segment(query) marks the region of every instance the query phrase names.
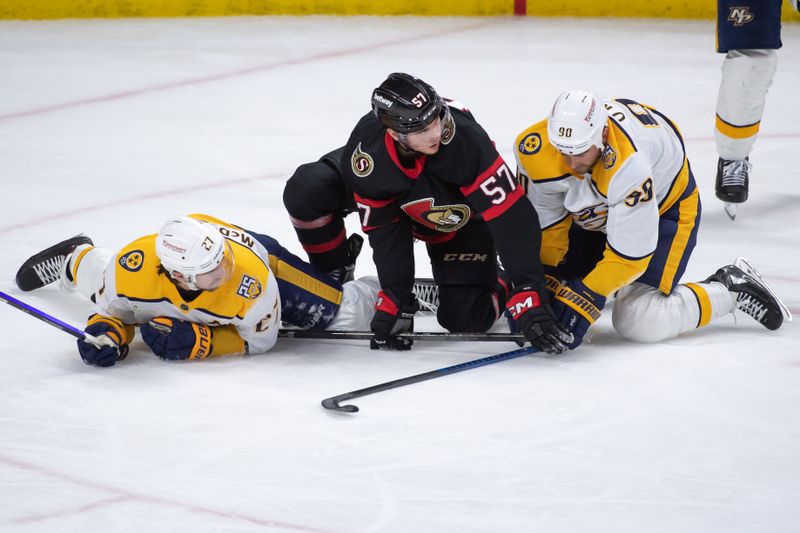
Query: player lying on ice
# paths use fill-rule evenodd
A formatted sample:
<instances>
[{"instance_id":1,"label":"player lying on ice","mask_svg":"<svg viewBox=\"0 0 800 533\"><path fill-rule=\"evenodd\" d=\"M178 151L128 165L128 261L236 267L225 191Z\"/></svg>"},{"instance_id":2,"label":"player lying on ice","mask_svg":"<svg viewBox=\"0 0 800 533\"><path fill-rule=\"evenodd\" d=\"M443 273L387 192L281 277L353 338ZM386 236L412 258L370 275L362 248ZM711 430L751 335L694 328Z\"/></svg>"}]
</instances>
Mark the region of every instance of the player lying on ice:
<instances>
[{"instance_id":1,"label":"player lying on ice","mask_svg":"<svg viewBox=\"0 0 800 533\"><path fill-rule=\"evenodd\" d=\"M274 346L282 322L304 329L368 330L379 286L377 278L366 278L342 283L291 254L272 237L252 232L209 216L196 214L171 219L155 234L144 236L125 246L116 254L107 249L95 247L89 237L77 236L57 244L30 258L17 273L16 282L20 289L29 291L56 281L66 290L77 290L95 303L85 331L106 344L101 348L79 339L78 348L84 363L105 367L125 358L138 324L143 340L158 357L168 360L192 360L230 355L264 353ZM353 248L360 247L361 242L351 237ZM354 249L351 257L355 260L359 250Z\"/></svg>"},{"instance_id":2,"label":"player lying on ice","mask_svg":"<svg viewBox=\"0 0 800 533\"><path fill-rule=\"evenodd\" d=\"M575 336L570 349L580 344L589 327L598 319L608 297L616 292L612 318L614 327L624 337L643 342L658 342L701 326L739 309L772 331L779 328L785 318L791 320L790 313L750 265L742 259L722 268L702 282L679 284L696 242L701 210L699 195L678 129L664 114L628 99L601 99L588 91L567 90L558 97L548 118L525 129L516 139L515 150L520 176L528 188L527 194L539 215L542 231L541 259L548 274L548 286L554 294L552 307L561 324Z\"/></svg>"}]
</instances>

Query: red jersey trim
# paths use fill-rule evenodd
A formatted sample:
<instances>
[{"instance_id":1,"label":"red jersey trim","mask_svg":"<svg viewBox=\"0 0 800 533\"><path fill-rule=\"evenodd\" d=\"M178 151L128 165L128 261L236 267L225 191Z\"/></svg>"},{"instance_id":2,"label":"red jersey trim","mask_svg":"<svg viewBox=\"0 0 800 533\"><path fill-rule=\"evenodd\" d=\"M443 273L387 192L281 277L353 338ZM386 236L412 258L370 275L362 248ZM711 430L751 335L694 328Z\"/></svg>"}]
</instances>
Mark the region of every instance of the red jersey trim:
<instances>
[{"instance_id":1,"label":"red jersey trim","mask_svg":"<svg viewBox=\"0 0 800 533\"><path fill-rule=\"evenodd\" d=\"M384 207L390 204L395 201L395 199L379 200L366 198L362 197L355 193L353 193L354 199L359 203L365 204L370 207L377 208Z\"/></svg>"},{"instance_id":2,"label":"red jersey trim","mask_svg":"<svg viewBox=\"0 0 800 533\"><path fill-rule=\"evenodd\" d=\"M513 192L508 195L506 199L502 204L490 208L480 213L485 221L489 221L500 216L516 203L524 194L522 187L518 187Z\"/></svg>"},{"instance_id":3,"label":"red jersey trim","mask_svg":"<svg viewBox=\"0 0 800 533\"><path fill-rule=\"evenodd\" d=\"M322 253L330 251L341 245L345 240L345 231L344 229L333 239L324 243L316 244L301 244L304 250L309 253Z\"/></svg>"},{"instance_id":4,"label":"red jersey trim","mask_svg":"<svg viewBox=\"0 0 800 533\"><path fill-rule=\"evenodd\" d=\"M423 154L415 158L415 168L411 169L404 167L400 162L394 140L387 131L384 138L387 151L390 157L397 167L408 177L416 180L424 168L427 156Z\"/></svg>"},{"instance_id":5,"label":"red jersey trim","mask_svg":"<svg viewBox=\"0 0 800 533\"><path fill-rule=\"evenodd\" d=\"M461 192L465 197L476 191L487 177L496 175L498 169L505 163L501 156L498 155L498 158L482 173L470 184L460 187Z\"/></svg>"}]
</instances>

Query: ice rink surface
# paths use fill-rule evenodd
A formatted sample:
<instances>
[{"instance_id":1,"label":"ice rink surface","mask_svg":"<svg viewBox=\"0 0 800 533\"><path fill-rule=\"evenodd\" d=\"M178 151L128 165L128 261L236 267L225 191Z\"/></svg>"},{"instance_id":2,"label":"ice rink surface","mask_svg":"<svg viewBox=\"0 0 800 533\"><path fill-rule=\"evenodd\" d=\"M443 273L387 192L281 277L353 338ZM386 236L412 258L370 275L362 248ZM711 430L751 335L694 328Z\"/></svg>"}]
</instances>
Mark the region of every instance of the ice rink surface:
<instances>
[{"instance_id":1,"label":"ice rink surface","mask_svg":"<svg viewBox=\"0 0 800 533\"><path fill-rule=\"evenodd\" d=\"M71 337L3 304L0 310L0 532L229 532L402 533L567 532L798 532L800 522L800 319L770 333L742 313L660 345L639 345L617 336L607 311L595 327L592 342L560 357L527 357L360 399L361 413L349 416L324 411L318 402L325 397L516 348L498 343L418 343L410 353L371 352L363 342L282 340L270 354L182 364L160 361L137 339L127 360L108 370L83 365ZM795 314L800 314L800 195L798 191L800 26L785 24L779 65L752 160L751 197L731 223L712 192L716 160L712 126L722 57L714 52L714 24L709 21L664 21L478 18L284 18L0 22L0 179L2 183L0 289L82 328L90 304L53 286L29 294L18 291L11 280L21 262L44 247L83 231L101 246L115 248L157 229L170 215L203 211L277 238L298 254L302 253L281 203L282 184L297 166L343 144L369 103L370 91L392 71L410 71L434 85L440 94L466 102L511 164L514 136L545 115L561 89L581 87L654 105L681 126L704 203L700 239L683 280L700 281L741 254L751 260ZM357 266L357 275L374 273L368 249ZM430 273L422 246L417 249L418 276ZM422 319L416 329L436 329L431 319Z\"/></svg>"}]
</instances>

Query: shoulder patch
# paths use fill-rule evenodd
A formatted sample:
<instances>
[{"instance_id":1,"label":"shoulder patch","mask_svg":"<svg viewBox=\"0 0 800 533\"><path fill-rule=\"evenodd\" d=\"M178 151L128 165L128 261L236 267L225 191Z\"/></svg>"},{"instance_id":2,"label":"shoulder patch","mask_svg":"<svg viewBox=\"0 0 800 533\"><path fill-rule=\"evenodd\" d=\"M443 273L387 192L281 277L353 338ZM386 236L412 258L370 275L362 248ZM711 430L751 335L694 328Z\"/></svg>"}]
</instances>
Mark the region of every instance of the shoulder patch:
<instances>
[{"instance_id":1,"label":"shoulder patch","mask_svg":"<svg viewBox=\"0 0 800 533\"><path fill-rule=\"evenodd\" d=\"M359 143L351 156L351 164L354 174L359 177L366 177L374 170L374 162L372 157L361 149L361 143Z\"/></svg>"},{"instance_id":2,"label":"shoulder patch","mask_svg":"<svg viewBox=\"0 0 800 533\"><path fill-rule=\"evenodd\" d=\"M453 139L455 135L456 129L456 123L448 109L446 113L446 116L443 121L442 128L441 140L440 141L442 145L448 145Z\"/></svg>"},{"instance_id":3,"label":"shoulder patch","mask_svg":"<svg viewBox=\"0 0 800 533\"><path fill-rule=\"evenodd\" d=\"M612 168L615 164L617 160L617 156L615 151L610 145L606 145L602 153L601 157L603 164L604 169L608 170Z\"/></svg>"},{"instance_id":4,"label":"shoulder patch","mask_svg":"<svg viewBox=\"0 0 800 533\"><path fill-rule=\"evenodd\" d=\"M520 143L518 147L519 151L523 154L528 155L532 155L537 153L541 148L542 144L541 137L539 133L531 133L524 137Z\"/></svg>"},{"instance_id":5,"label":"shoulder patch","mask_svg":"<svg viewBox=\"0 0 800 533\"><path fill-rule=\"evenodd\" d=\"M253 300L259 297L262 291L261 283L255 278L245 275L244 274L237 290L237 295L241 296L250 300Z\"/></svg>"},{"instance_id":6,"label":"shoulder patch","mask_svg":"<svg viewBox=\"0 0 800 533\"><path fill-rule=\"evenodd\" d=\"M122 268L131 272L136 272L140 270L144 262L144 252L141 250L133 250L123 255L119 260L119 263Z\"/></svg>"}]
</instances>

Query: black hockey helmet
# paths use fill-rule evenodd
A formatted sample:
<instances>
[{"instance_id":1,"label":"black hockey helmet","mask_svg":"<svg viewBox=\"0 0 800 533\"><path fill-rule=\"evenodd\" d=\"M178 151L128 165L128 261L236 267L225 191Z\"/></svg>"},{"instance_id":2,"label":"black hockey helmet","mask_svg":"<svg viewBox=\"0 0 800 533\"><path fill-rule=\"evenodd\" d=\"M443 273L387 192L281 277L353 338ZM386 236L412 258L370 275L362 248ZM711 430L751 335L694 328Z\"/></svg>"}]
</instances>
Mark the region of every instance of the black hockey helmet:
<instances>
[{"instance_id":1,"label":"black hockey helmet","mask_svg":"<svg viewBox=\"0 0 800 533\"><path fill-rule=\"evenodd\" d=\"M405 134L422 130L442 114L445 107L445 103L431 86L420 79L404 73L392 73L387 78L372 94L372 111L384 127L392 129L401 134Z\"/></svg>"}]
</instances>

